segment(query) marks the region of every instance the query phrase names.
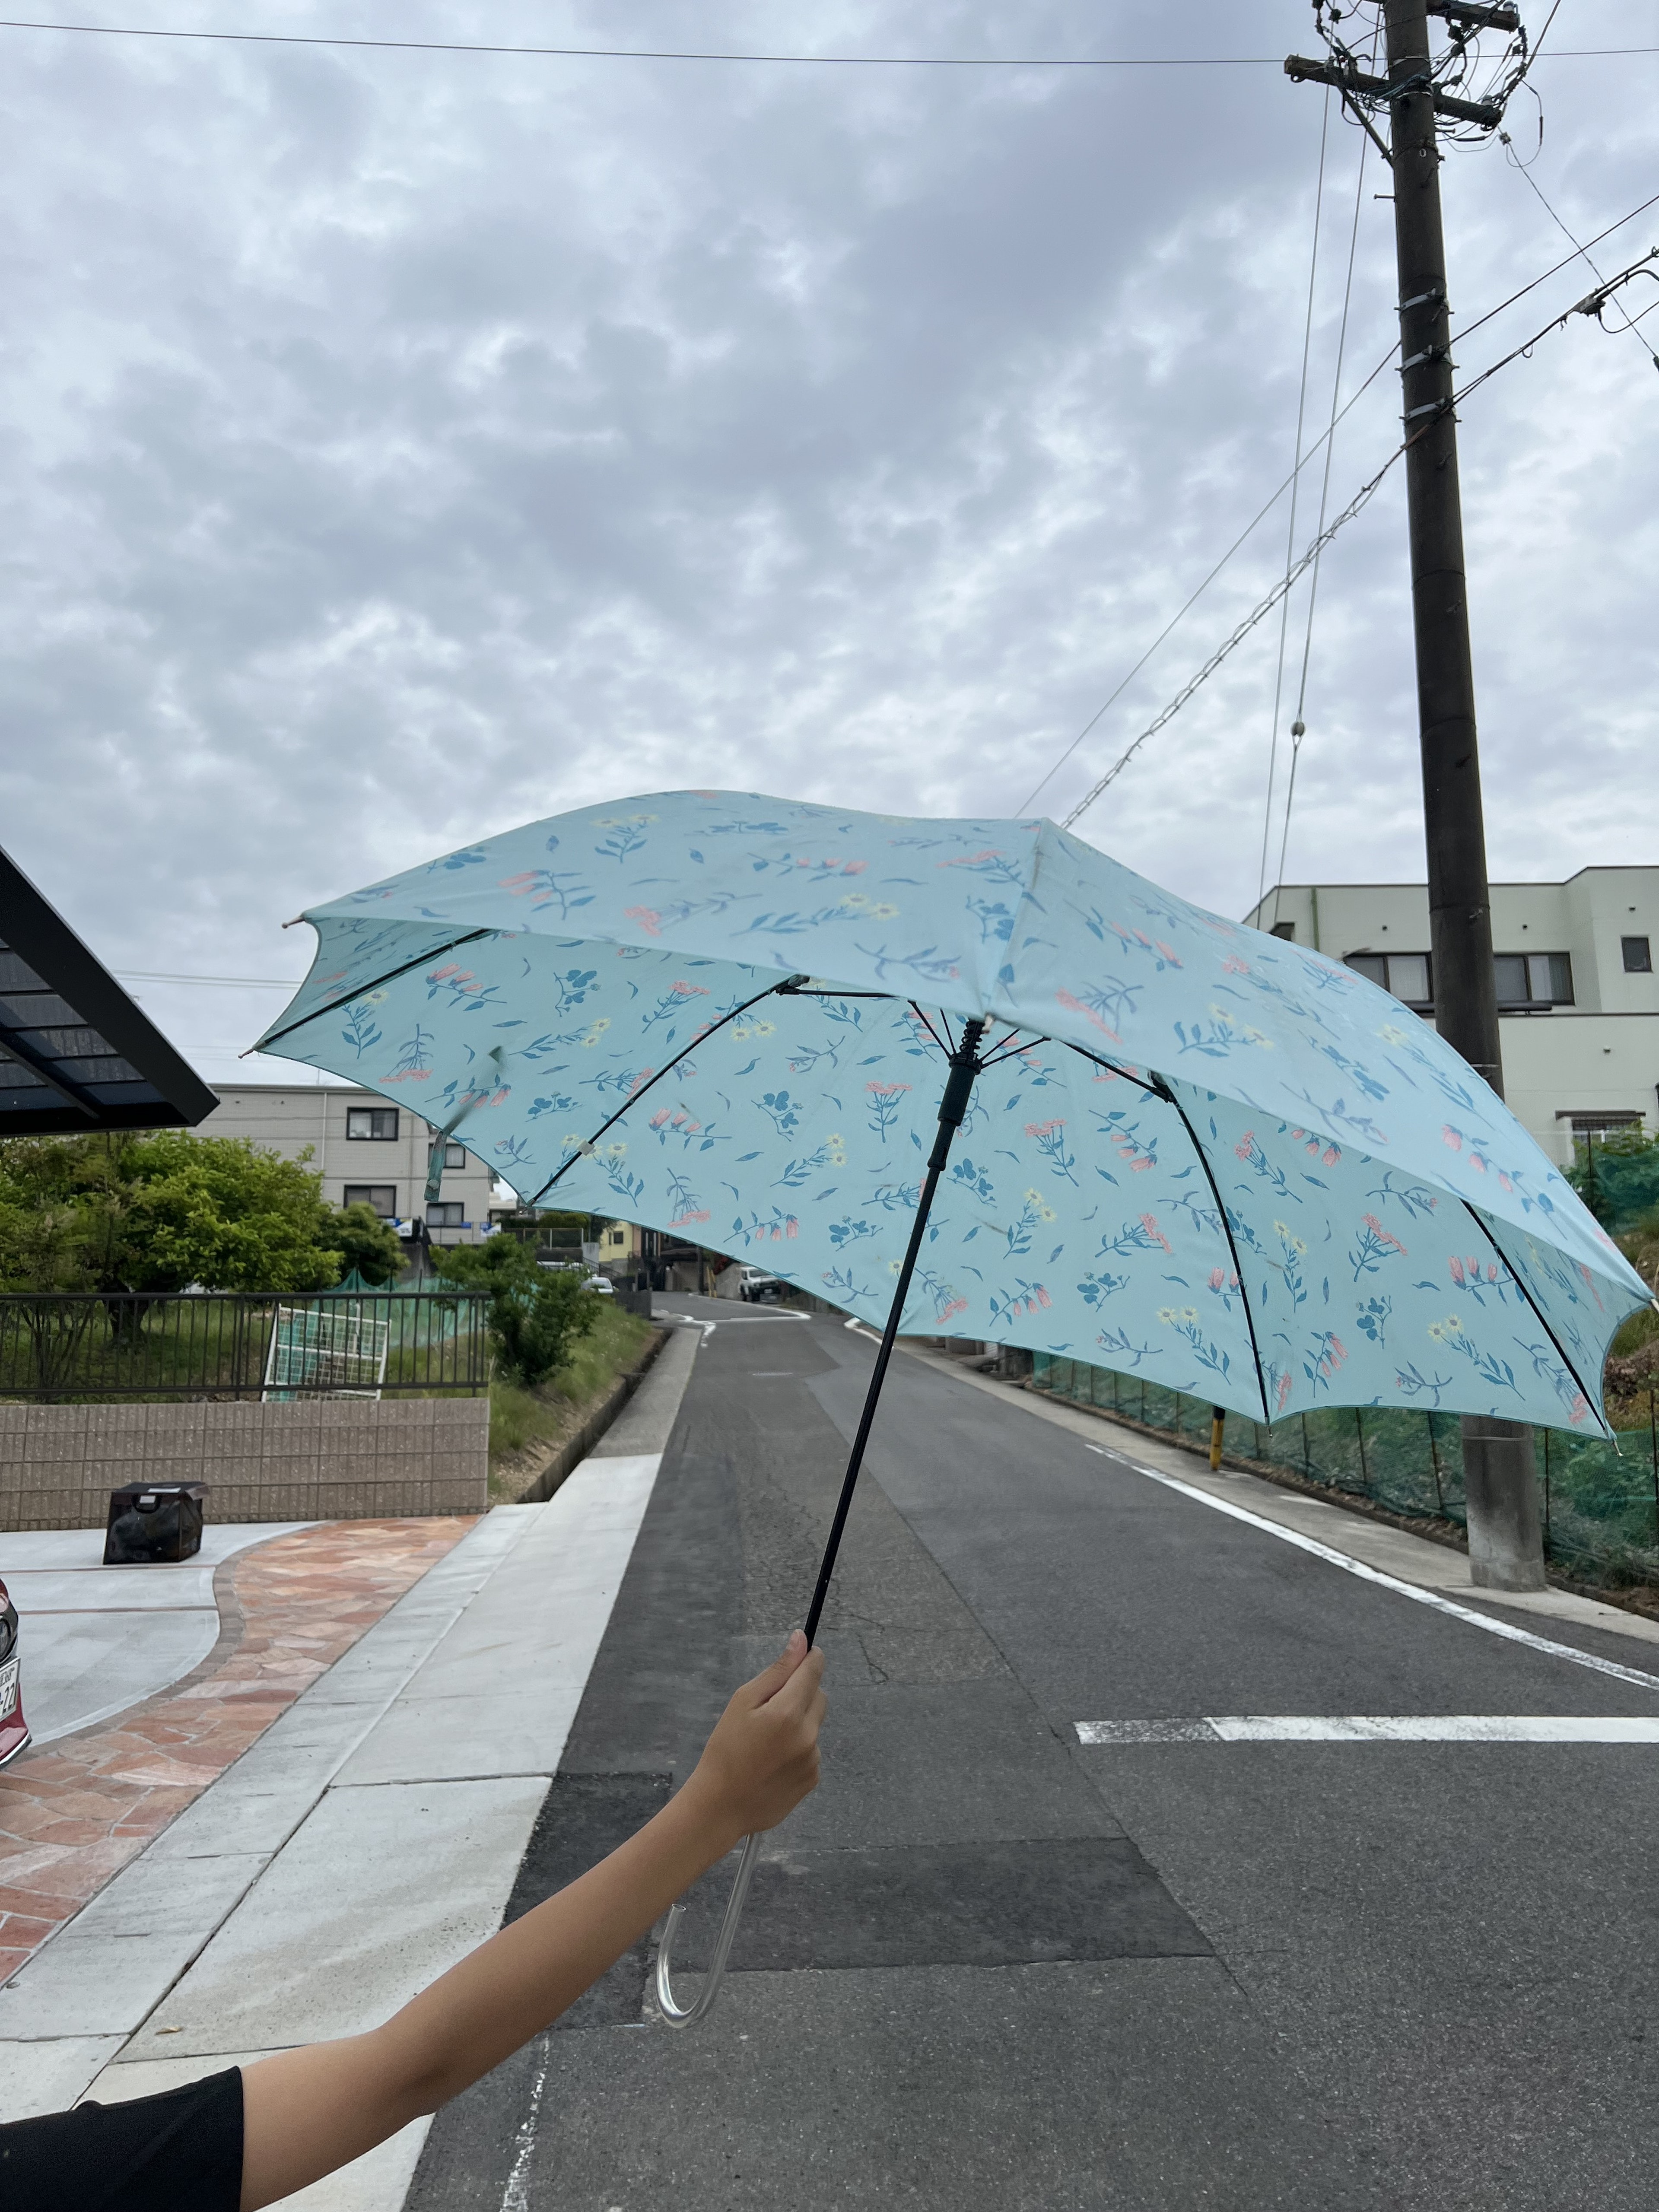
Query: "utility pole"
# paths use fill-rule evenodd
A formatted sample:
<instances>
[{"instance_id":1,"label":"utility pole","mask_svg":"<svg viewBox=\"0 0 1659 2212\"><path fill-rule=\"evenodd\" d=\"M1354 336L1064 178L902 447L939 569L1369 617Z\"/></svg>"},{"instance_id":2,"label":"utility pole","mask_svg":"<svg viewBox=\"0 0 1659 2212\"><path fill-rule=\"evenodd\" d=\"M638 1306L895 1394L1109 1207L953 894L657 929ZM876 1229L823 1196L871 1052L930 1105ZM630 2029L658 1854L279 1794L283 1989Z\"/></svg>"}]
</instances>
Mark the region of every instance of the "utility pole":
<instances>
[{"instance_id":1,"label":"utility pole","mask_svg":"<svg viewBox=\"0 0 1659 2212\"><path fill-rule=\"evenodd\" d=\"M1395 225L1409 538L1436 1029L1502 1097L1503 1085L1459 484L1449 312L1439 183L1439 117L1490 129L1502 122L1502 104L1460 100L1436 84L1429 14L1446 18L1457 41L1485 28L1519 36L1520 19L1513 6L1457 4L1457 0L1382 0L1387 76L1380 79L1361 70L1345 50L1324 63L1287 59L1287 75L1334 85L1381 147L1369 114L1387 109ZM1462 1424L1471 1577L1476 1585L1508 1589L1542 1589L1545 1581L1531 1427L1494 1417L1464 1416Z\"/></svg>"}]
</instances>

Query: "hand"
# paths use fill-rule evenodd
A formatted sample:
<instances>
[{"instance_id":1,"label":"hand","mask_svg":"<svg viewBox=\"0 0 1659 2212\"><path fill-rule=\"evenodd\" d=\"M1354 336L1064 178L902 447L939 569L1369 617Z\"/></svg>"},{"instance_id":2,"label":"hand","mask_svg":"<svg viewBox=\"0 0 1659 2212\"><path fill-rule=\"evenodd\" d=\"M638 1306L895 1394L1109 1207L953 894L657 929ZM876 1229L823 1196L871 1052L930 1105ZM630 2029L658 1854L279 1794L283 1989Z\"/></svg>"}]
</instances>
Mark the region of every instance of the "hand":
<instances>
[{"instance_id":1,"label":"hand","mask_svg":"<svg viewBox=\"0 0 1659 2212\"><path fill-rule=\"evenodd\" d=\"M798 1629L775 1664L736 1692L706 1746L684 1794L696 1800L721 1834L732 1841L776 1826L817 1786L819 1777L818 1734L828 1701L821 1685L825 1658L821 1650L810 1649Z\"/></svg>"}]
</instances>

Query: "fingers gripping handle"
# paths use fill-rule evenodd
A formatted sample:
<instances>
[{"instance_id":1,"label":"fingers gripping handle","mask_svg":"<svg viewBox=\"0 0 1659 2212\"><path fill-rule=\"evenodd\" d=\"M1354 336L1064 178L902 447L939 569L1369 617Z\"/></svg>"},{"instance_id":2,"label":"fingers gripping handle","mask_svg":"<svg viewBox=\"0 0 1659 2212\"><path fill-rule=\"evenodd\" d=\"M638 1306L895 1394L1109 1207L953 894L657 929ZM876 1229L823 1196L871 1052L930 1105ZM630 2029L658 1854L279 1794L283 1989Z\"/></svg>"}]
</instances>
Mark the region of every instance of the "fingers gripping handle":
<instances>
[{"instance_id":1,"label":"fingers gripping handle","mask_svg":"<svg viewBox=\"0 0 1659 2212\"><path fill-rule=\"evenodd\" d=\"M689 2005L681 2006L674 1997L672 1984L672 1954L675 1937L685 1909L682 1901L672 1906L658 1951L656 1966L656 1998L665 2022L677 2027L688 2027L703 2017L711 2008L719 1992L763 1840L758 1832L747 1837L710 1963L701 1988Z\"/></svg>"}]
</instances>

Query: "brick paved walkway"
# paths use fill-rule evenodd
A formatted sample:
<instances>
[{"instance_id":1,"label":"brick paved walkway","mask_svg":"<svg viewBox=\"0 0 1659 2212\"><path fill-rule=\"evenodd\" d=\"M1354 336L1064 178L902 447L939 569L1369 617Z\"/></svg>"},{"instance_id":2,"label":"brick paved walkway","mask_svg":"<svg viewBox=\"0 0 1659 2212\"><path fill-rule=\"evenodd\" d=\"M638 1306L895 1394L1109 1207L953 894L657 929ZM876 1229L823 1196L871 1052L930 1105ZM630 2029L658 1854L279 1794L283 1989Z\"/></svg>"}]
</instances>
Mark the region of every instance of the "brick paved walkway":
<instances>
[{"instance_id":1,"label":"brick paved walkway","mask_svg":"<svg viewBox=\"0 0 1659 2212\"><path fill-rule=\"evenodd\" d=\"M466 1516L326 1523L262 1544L228 1562L215 1578L221 1609L221 1641L204 1663L173 1688L105 1722L21 1756L0 1774L0 1984L8 1979L41 1942L74 1914L226 1768L474 1525ZM23 1643L25 1705L27 1658Z\"/></svg>"}]
</instances>

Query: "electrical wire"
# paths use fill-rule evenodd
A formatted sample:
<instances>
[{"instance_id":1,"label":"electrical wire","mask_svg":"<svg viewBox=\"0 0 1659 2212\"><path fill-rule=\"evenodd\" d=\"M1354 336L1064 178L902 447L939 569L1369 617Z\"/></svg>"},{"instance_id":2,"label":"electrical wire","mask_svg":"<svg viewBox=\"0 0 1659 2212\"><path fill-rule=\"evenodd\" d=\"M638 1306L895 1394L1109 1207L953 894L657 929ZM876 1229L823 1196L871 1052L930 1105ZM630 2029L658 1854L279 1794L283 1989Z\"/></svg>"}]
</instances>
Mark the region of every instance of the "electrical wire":
<instances>
[{"instance_id":1,"label":"electrical wire","mask_svg":"<svg viewBox=\"0 0 1659 2212\"><path fill-rule=\"evenodd\" d=\"M1317 536L1322 538L1327 516L1334 446L1334 432L1350 318L1369 139L1361 135L1343 302L1332 386L1331 423L1327 437L1321 489ZM1322 556L1316 553L1311 573L1296 709L1291 729L1291 759L1287 787L1279 862L1275 873L1274 926L1278 922L1279 891L1285 879L1287 849L1301 746L1306 733L1305 709ZM1263 893L1259 888L1258 907Z\"/></svg>"},{"instance_id":2,"label":"electrical wire","mask_svg":"<svg viewBox=\"0 0 1659 2212\"><path fill-rule=\"evenodd\" d=\"M1266 518L1295 480L1295 470L1283 480L1094 714L1065 748L1030 793L1018 811L1027 813L1036 797L1070 758L1103 717ZM1399 349L1396 343L1384 354L1341 410L1337 420L1340 422L1394 359ZM1326 442L1323 436L1304 455L1301 466L1308 467Z\"/></svg>"},{"instance_id":3,"label":"electrical wire","mask_svg":"<svg viewBox=\"0 0 1659 2212\"><path fill-rule=\"evenodd\" d=\"M1431 427L1437 416L1433 416L1399 445L1336 519L1313 541L1289 575L1274 586L1064 818L1061 826L1069 830L1088 811L1146 743L1175 715L1275 606L1345 526L1363 510L1395 465ZM1457 390L1446 405L1455 409L1514 360L1530 356L1541 339L1565 325L1575 313L1597 316L1613 290L1648 270L1648 264L1659 259L1659 246L1571 307Z\"/></svg>"},{"instance_id":4,"label":"electrical wire","mask_svg":"<svg viewBox=\"0 0 1659 2212\"><path fill-rule=\"evenodd\" d=\"M1120 696L1229 563L1290 487L1295 472L1281 483L1101 705L1064 749L1030 793L1018 811L1028 814L1033 802L1079 747ZM1460 341L1469 337L1580 258L1580 252L1569 254L1466 325L1460 334ZM1396 344L1383 356L1339 412L1335 422L1339 425L1399 350ZM1659 202L1658 191L1586 241L1589 246L1595 246ZM1328 443L1329 433L1311 447L1302 465L1304 468Z\"/></svg>"},{"instance_id":5,"label":"electrical wire","mask_svg":"<svg viewBox=\"0 0 1659 2212\"><path fill-rule=\"evenodd\" d=\"M1574 247L1577 257L1582 258L1600 283L1606 280L1587 246L1582 246L1531 175L1530 166L1516 158L1509 133L1500 133L1510 167L1521 175L1558 228ZM1659 370L1659 352L1637 327L1637 322L1620 301L1613 303L1624 325L1644 348Z\"/></svg>"},{"instance_id":6,"label":"electrical wire","mask_svg":"<svg viewBox=\"0 0 1659 2212\"><path fill-rule=\"evenodd\" d=\"M89 36L356 50L476 54L488 56L677 62L884 67L1091 69L1281 67L1279 56L1185 56L1139 57L885 55L625 49L215 30L0 18L0 30L59 32ZM1611 57L1659 53L1659 46L1558 51L1552 58Z\"/></svg>"},{"instance_id":7,"label":"electrical wire","mask_svg":"<svg viewBox=\"0 0 1659 2212\"><path fill-rule=\"evenodd\" d=\"M66 32L85 35L257 45L544 58L715 63L785 64L845 66L962 68L1190 68L1279 66L1279 57L1044 57L828 54L677 50L647 50L267 33L5 19L0 19L0 29Z\"/></svg>"},{"instance_id":8,"label":"electrical wire","mask_svg":"<svg viewBox=\"0 0 1659 2212\"><path fill-rule=\"evenodd\" d=\"M1322 106L1314 220L1304 320L1285 564L1287 575L1294 560L1304 440L1328 136L1331 92L1327 85ZM1264 893L1279 746L1285 663L1288 634L1289 592L1282 599L1273 707L1271 742L1259 872L1258 906Z\"/></svg>"}]
</instances>

